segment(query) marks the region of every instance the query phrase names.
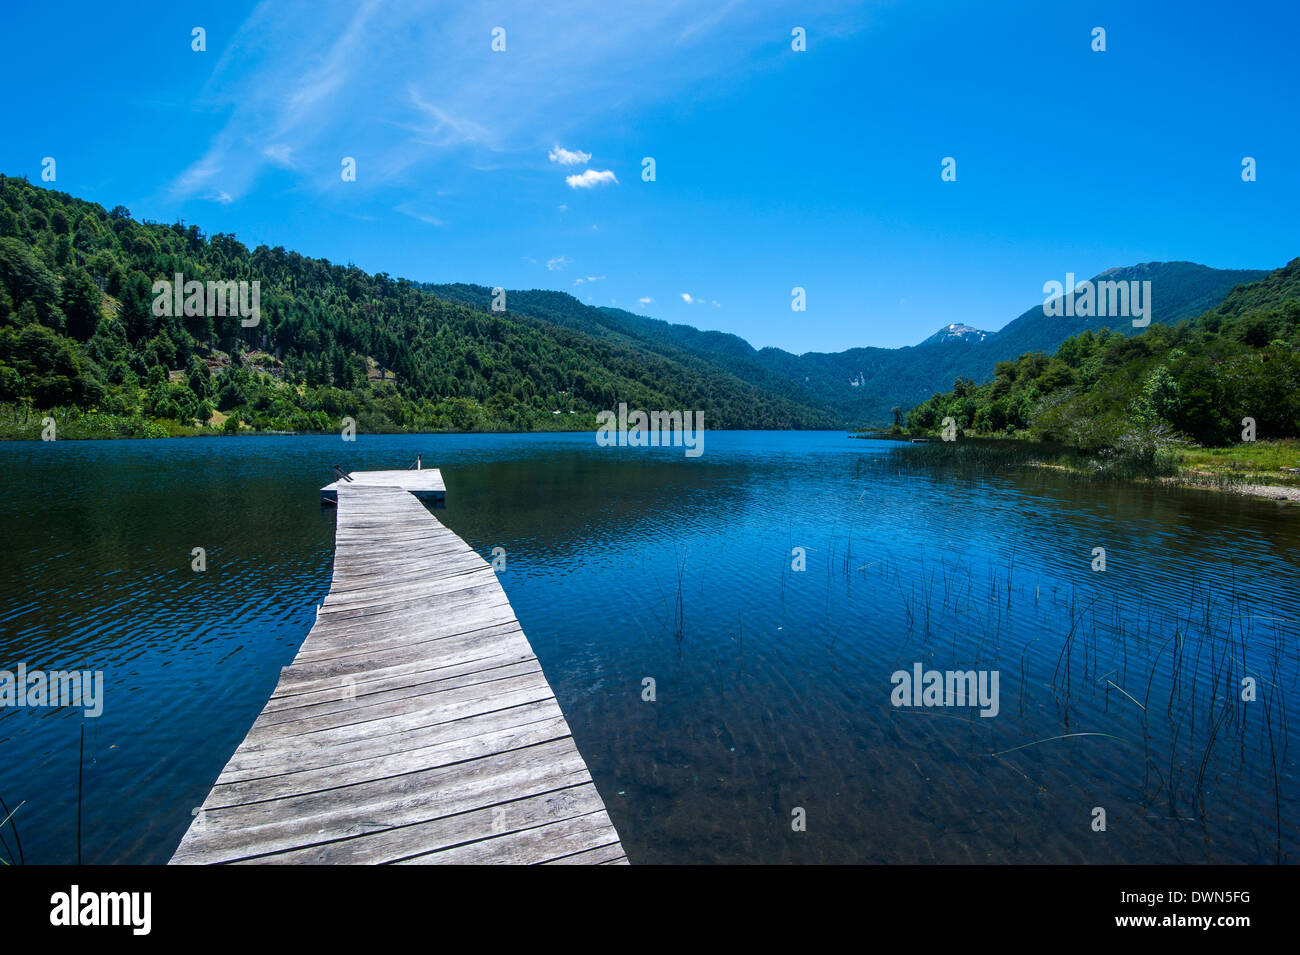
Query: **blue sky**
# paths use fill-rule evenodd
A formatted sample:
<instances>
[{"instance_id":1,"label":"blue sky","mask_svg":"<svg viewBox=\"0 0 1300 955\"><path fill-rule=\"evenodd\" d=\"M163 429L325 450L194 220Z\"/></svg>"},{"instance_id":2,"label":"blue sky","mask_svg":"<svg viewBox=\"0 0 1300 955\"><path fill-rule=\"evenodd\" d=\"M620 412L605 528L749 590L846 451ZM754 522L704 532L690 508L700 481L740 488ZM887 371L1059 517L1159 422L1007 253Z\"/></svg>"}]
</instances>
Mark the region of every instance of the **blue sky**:
<instances>
[{"instance_id":1,"label":"blue sky","mask_svg":"<svg viewBox=\"0 0 1300 955\"><path fill-rule=\"evenodd\" d=\"M1299 4L1073 2L687 3L268 3L132 4L126 14L102 4L31 4L7 10L0 171L39 181L43 156L57 159L57 189L162 222L181 218L213 231L416 280L566 290L583 301L729 332L796 352L915 344L949 321L996 329L1042 300L1042 283L1138 262L1186 259L1218 267L1274 268L1300 254ZM792 287L807 289L807 312L790 310ZM1257 159L1258 181L1241 181L1242 157ZM956 158L956 182L940 181L941 160ZM655 157L657 181L641 181L642 157ZM341 180L342 157L356 158L356 182ZM194 26L206 29L206 53L190 49ZM1090 49L1095 26L1106 28L1106 52ZM792 28L806 29L807 50L791 50ZM496 26L505 28L505 52L490 49ZM595 185L568 184L589 169Z\"/></svg>"}]
</instances>

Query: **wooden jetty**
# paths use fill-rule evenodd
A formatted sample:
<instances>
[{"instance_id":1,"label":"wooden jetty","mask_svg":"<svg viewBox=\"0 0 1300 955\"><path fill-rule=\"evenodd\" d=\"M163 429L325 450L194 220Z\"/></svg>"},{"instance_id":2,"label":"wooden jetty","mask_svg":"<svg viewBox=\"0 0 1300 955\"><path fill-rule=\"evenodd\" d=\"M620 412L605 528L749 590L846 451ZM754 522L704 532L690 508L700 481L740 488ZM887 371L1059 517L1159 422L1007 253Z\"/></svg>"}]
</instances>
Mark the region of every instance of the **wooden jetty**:
<instances>
[{"instance_id":1,"label":"wooden jetty","mask_svg":"<svg viewBox=\"0 0 1300 955\"><path fill-rule=\"evenodd\" d=\"M350 473L346 477L330 483L320 489L323 499L336 502L338 488L342 486L363 487L385 487L402 489L422 500L442 500L445 496L445 487L439 470L435 468L416 470L388 470Z\"/></svg>"},{"instance_id":2,"label":"wooden jetty","mask_svg":"<svg viewBox=\"0 0 1300 955\"><path fill-rule=\"evenodd\" d=\"M220 775L171 859L171 863L568 863L627 864L626 855L556 699L491 567L461 539L439 523L402 482L424 491L443 484L437 469L359 473L331 486L337 498L336 550L330 591L294 661L284 668L270 700Z\"/></svg>"}]
</instances>

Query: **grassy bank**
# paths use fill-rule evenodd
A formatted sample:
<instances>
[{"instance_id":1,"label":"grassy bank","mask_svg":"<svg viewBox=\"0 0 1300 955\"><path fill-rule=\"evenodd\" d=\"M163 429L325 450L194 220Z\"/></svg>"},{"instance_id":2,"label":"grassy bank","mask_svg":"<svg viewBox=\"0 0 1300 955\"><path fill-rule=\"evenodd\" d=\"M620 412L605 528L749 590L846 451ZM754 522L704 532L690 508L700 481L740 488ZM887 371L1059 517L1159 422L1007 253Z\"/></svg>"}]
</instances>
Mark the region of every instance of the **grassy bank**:
<instances>
[{"instance_id":1,"label":"grassy bank","mask_svg":"<svg viewBox=\"0 0 1300 955\"><path fill-rule=\"evenodd\" d=\"M1284 439L1275 441L1261 441L1220 448L1185 447L1177 452L1181 477L1189 481L1202 480L1244 485L1253 484L1293 488L1300 488L1300 439Z\"/></svg>"},{"instance_id":2,"label":"grassy bank","mask_svg":"<svg viewBox=\"0 0 1300 955\"><path fill-rule=\"evenodd\" d=\"M1300 500L1300 440L1290 439L1244 443L1227 447L1207 448L1190 443L1167 441L1153 448L1112 449L1087 453L1061 444L1027 438L989 438L964 436L952 443L927 436L924 443L909 444L895 451L911 465L969 470L997 470L1012 467L1039 467L1060 470L1081 480L1158 482L1275 497L1267 489L1276 489ZM909 441L908 435L881 433L854 437Z\"/></svg>"}]
</instances>

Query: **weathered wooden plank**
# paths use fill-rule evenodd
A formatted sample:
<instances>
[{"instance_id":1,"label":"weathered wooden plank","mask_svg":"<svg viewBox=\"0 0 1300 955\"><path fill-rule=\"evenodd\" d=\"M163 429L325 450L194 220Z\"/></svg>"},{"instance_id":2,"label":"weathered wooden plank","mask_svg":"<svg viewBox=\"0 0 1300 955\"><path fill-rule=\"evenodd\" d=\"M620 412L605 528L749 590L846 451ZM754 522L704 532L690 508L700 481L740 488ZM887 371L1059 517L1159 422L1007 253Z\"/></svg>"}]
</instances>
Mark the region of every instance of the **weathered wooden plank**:
<instances>
[{"instance_id":1,"label":"weathered wooden plank","mask_svg":"<svg viewBox=\"0 0 1300 955\"><path fill-rule=\"evenodd\" d=\"M340 489L351 490L366 488L385 488L406 490L418 495L427 495L435 498L445 494L445 486L439 470L434 468L416 470L387 470L364 472L354 472L349 475L350 480L339 480L321 487L321 494L334 499Z\"/></svg>"},{"instance_id":2,"label":"weathered wooden plank","mask_svg":"<svg viewBox=\"0 0 1300 955\"><path fill-rule=\"evenodd\" d=\"M299 702L295 705L264 710L258 721L262 726L273 726L314 717L357 712L362 706L367 708L382 704L404 704L412 698L450 689L457 689L495 682L502 679L541 673L540 663L533 659L485 668L479 668L455 675L380 681L378 686L349 687L319 700Z\"/></svg>"},{"instance_id":3,"label":"weathered wooden plank","mask_svg":"<svg viewBox=\"0 0 1300 955\"><path fill-rule=\"evenodd\" d=\"M431 660L450 666L498 656L512 656L517 659L532 658L531 649L510 638L519 631L517 624L485 628L466 634L457 634L434 641L424 641L393 649L372 658L339 651L333 656L324 656L312 661L295 662L294 666L283 670L274 696L293 695L300 691L340 685L339 679L351 675L354 679L409 667L427 667Z\"/></svg>"},{"instance_id":4,"label":"weathered wooden plank","mask_svg":"<svg viewBox=\"0 0 1300 955\"><path fill-rule=\"evenodd\" d=\"M486 656L478 656L448 665L431 666L427 659L395 666L372 667L345 680L332 676L313 684L298 684L294 692L274 693L262 713L270 713L325 701L345 699L349 688L357 697L396 688L421 684L427 681L450 679L491 669L534 661L535 656L497 653Z\"/></svg>"},{"instance_id":5,"label":"weathered wooden plank","mask_svg":"<svg viewBox=\"0 0 1300 955\"><path fill-rule=\"evenodd\" d=\"M383 729L387 719L426 714L469 701L506 696L520 692L532 694L538 699L553 696L542 672L537 668L532 672L471 685L444 689L431 688L424 694L413 699L401 699L373 702L356 701L352 706L341 709L329 709L297 716L278 722L265 723L260 716L246 737L250 742L286 736L313 735L321 738L328 733L330 739L347 738L354 735L372 735L372 730Z\"/></svg>"},{"instance_id":6,"label":"weathered wooden plank","mask_svg":"<svg viewBox=\"0 0 1300 955\"><path fill-rule=\"evenodd\" d=\"M482 703L514 705L554 697L541 672L499 681L489 686L478 685L447 690L408 702L402 701L357 707L355 711L326 714L269 726L256 722L245 739L250 745L293 737L310 737L314 745L327 745L356 738L377 738L383 735L399 734L409 727L427 725L432 718L454 718L483 710Z\"/></svg>"},{"instance_id":7,"label":"weathered wooden plank","mask_svg":"<svg viewBox=\"0 0 1300 955\"><path fill-rule=\"evenodd\" d=\"M493 863L516 864L536 864L607 845L617 844L618 836L603 808L593 812L537 827L492 837L468 844L400 860L398 864L476 864Z\"/></svg>"},{"instance_id":8,"label":"weathered wooden plank","mask_svg":"<svg viewBox=\"0 0 1300 955\"><path fill-rule=\"evenodd\" d=\"M322 621L318 623L323 647L318 651L306 650L307 660L341 653L373 652L377 649L388 648L396 650L413 642L426 642L508 624L510 630L519 630L518 622L512 617L505 619L503 614L483 608L482 612L455 616L448 614L410 613L398 618L372 618L368 621ZM400 638L411 629L412 625L421 629L406 640ZM375 633L385 634L386 643L378 643ZM371 642L366 645L360 641L369 633Z\"/></svg>"},{"instance_id":9,"label":"weathered wooden plank","mask_svg":"<svg viewBox=\"0 0 1300 955\"><path fill-rule=\"evenodd\" d=\"M249 732L222 772L171 860L175 863L627 863L618 837L552 692L492 568L411 495L442 487L440 473L426 472L362 472L322 489L337 496L336 553L330 592L318 609L316 623Z\"/></svg>"},{"instance_id":10,"label":"weathered wooden plank","mask_svg":"<svg viewBox=\"0 0 1300 955\"><path fill-rule=\"evenodd\" d=\"M381 780L434 769L565 738L571 735L568 726L561 716L519 726L514 726L430 746L411 748L366 759L244 781L219 782L213 789L213 798L227 806L323 792L346 785Z\"/></svg>"},{"instance_id":11,"label":"weathered wooden plank","mask_svg":"<svg viewBox=\"0 0 1300 955\"><path fill-rule=\"evenodd\" d=\"M603 806L593 784L588 783L568 788L536 795L414 825L381 831L304 849L290 851L250 861L278 864L390 863L439 848L448 848L597 811ZM625 858L620 847L616 855Z\"/></svg>"},{"instance_id":12,"label":"weathered wooden plank","mask_svg":"<svg viewBox=\"0 0 1300 955\"><path fill-rule=\"evenodd\" d=\"M585 765L570 739L398 778L351 785L330 791L230 807L205 804L195 821L203 820L203 857L186 857L179 861L226 862L274 851L317 845L351 836L396 828L591 781ZM184 839L177 851L178 856L188 848Z\"/></svg>"},{"instance_id":13,"label":"weathered wooden plank","mask_svg":"<svg viewBox=\"0 0 1300 955\"><path fill-rule=\"evenodd\" d=\"M384 657L386 661L400 656L403 650L413 647L420 647L419 653L428 657L430 645L437 643L438 649L490 640L492 646L527 644L519 625L515 619L485 623L466 619L430 620L424 615L412 614L409 622L422 626L422 631L407 641L391 645ZM319 635L319 650L309 651L307 659L294 661L294 665L313 663L320 664L366 652L367 648L362 642L369 633L373 638L374 630L363 625L335 626L328 623L318 623L312 632ZM370 646L370 657L374 659L376 647Z\"/></svg>"},{"instance_id":14,"label":"weathered wooden plank","mask_svg":"<svg viewBox=\"0 0 1300 955\"><path fill-rule=\"evenodd\" d=\"M221 781L237 782L244 779L281 774L291 769L302 770L340 765L376 756L376 744L368 738L322 747L313 744L312 737L294 737L276 741L258 751L242 748L234 755L222 775ZM504 708L494 708L457 719L407 729L403 735L403 745L411 749L472 736L482 732L524 725L561 714L554 699L544 699Z\"/></svg>"},{"instance_id":15,"label":"weathered wooden plank","mask_svg":"<svg viewBox=\"0 0 1300 955\"><path fill-rule=\"evenodd\" d=\"M548 865L574 865L607 864L626 862L626 856L620 844L616 842L611 844L550 860L541 864Z\"/></svg>"}]
</instances>

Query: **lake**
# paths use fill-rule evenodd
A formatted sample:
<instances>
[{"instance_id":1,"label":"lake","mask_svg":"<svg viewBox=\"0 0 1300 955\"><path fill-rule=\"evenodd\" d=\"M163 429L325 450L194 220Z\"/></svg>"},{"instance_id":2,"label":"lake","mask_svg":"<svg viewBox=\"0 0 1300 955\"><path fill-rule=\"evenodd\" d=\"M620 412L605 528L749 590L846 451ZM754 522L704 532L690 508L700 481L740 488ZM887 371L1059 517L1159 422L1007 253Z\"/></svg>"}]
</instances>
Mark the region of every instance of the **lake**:
<instances>
[{"instance_id":1,"label":"lake","mask_svg":"<svg viewBox=\"0 0 1300 955\"><path fill-rule=\"evenodd\" d=\"M27 863L75 863L78 855L78 750L84 725L79 853L86 863L164 863L310 628L331 579L334 514L318 497L333 464L363 471L424 463L442 468L448 499L434 514L484 556L506 549L502 583L555 692L632 863L1170 863L1295 861L1300 837L1295 757L1287 742L1297 711L1300 509L1206 491L1085 482L1045 470L982 472L917 464L906 446L831 433L707 432L703 456L688 459L681 449L597 447L592 434L384 436L282 436L106 442L2 443L4 548L0 553L0 668L103 670L103 715L86 719L79 709L0 707L0 798L13 810ZM917 668L997 674L997 715L962 706L896 705L894 673ZM192 570L193 548L206 548L206 571Z\"/></svg>"}]
</instances>

